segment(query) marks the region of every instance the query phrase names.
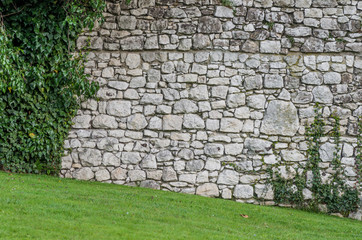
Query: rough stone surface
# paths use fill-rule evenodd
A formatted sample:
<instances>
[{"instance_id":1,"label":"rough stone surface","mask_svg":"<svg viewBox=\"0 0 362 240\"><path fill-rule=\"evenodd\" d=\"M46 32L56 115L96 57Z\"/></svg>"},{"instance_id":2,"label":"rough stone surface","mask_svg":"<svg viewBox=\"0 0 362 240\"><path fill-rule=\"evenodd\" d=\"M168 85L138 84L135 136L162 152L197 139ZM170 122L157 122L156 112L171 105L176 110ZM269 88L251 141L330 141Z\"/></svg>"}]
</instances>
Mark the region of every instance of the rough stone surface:
<instances>
[{"instance_id":1,"label":"rough stone surface","mask_svg":"<svg viewBox=\"0 0 362 240\"><path fill-rule=\"evenodd\" d=\"M267 134L271 135L275 135L294 136L299 128L299 120L298 116L297 111L293 103L279 100L275 100L270 102L266 111L265 117L264 117L261 128L261 132Z\"/></svg>"},{"instance_id":2,"label":"rough stone surface","mask_svg":"<svg viewBox=\"0 0 362 240\"><path fill-rule=\"evenodd\" d=\"M326 134L321 140L320 154L322 159L320 164L322 180L326 182L333 172L332 155L334 149L331 134L334 122L331 114L340 116L341 161L343 180L350 186L355 186L358 127L358 117L362 116L362 92L361 88L362 62L361 21L362 2L353 0L232 0L229 8L218 1L184 1L138 0L125 5L124 1L108 1L104 14L105 20L101 25L97 24L92 31L84 31L76 42L77 49L90 48L90 53L85 57L84 72L100 87L94 98L82 102L73 120L74 124L64 144L65 155L62 159L60 175L66 177L143 187L236 200L242 202L275 204L273 189L268 187L268 177L265 171L269 166L280 173L282 178L291 179L296 176L295 166L306 166L308 143L306 138L307 130L315 116L314 107L319 103L325 124L324 130ZM308 200L313 196L309 186L303 190L303 196ZM357 219L361 214L357 211L349 215Z\"/></svg>"}]
</instances>

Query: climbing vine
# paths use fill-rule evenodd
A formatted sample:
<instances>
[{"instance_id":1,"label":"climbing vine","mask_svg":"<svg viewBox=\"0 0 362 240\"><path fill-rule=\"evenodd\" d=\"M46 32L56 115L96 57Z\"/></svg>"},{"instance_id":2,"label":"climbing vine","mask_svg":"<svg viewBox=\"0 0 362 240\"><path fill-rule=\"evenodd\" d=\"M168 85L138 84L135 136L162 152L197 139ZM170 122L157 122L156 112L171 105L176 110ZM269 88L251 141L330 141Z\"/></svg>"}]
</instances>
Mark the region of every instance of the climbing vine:
<instances>
[{"instance_id":1,"label":"climbing vine","mask_svg":"<svg viewBox=\"0 0 362 240\"><path fill-rule=\"evenodd\" d=\"M86 76L83 68L84 54L76 52L75 43L77 38L84 28L92 29L96 19L101 20L105 2L101 0L76 0L72 1L60 0L45 1L41 0L22 1L18 0L3 0L0 4L0 160L0 169L15 172L22 172L56 174L59 170L61 158L64 152L63 145L65 139L72 124L71 119L76 114L80 101L95 94L98 86L94 83L90 83Z\"/></svg>"},{"instance_id":2,"label":"climbing vine","mask_svg":"<svg viewBox=\"0 0 362 240\"><path fill-rule=\"evenodd\" d=\"M268 168L268 172L271 177L270 184L271 182L274 192L274 199L277 204L291 204L297 207L317 211L319 211L321 206L326 206L328 212L335 213L340 213L345 216L357 208L359 200L357 187L350 186L344 181L345 177L341 160L340 123L338 115L332 114L331 119L333 122L333 128L330 133L335 149L333 153L333 158L331 162L332 169L330 177L322 179L323 169L321 169L321 161L320 150L322 138L326 136L324 132L325 123L322 116L321 108L317 105L315 109L315 117L313 122L310 126L306 128L306 139L308 144L307 155L308 157L305 165L299 163L298 167L286 167L286 170L295 172L295 177L287 179L281 175L277 168ZM307 192L311 192L311 196L306 199L305 198ZM360 152L356 160L360 159ZM278 153L274 149L274 154Z\"/></svg>"}]
</instances>

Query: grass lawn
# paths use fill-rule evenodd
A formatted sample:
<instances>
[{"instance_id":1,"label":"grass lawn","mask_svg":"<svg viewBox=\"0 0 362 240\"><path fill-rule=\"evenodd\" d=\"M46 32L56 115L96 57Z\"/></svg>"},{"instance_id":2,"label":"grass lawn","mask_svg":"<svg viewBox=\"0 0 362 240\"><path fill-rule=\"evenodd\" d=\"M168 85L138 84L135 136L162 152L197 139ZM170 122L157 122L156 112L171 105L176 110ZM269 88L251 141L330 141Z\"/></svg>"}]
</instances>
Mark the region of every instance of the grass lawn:
<instances>
[{"instance_id":1,"label":"grass lawn","mask_svg":"<svg viewBox=\"0 0 362 240\"><path fill-rule=\"evenodd\" d=\"M258 206L219 199L212 199L198 196L175 193L92 182L85 182L46 176L11 174L0 172L0 239L130 239L258 239L362 239L362 222L330 216L283 208ZM249 218L244 218L239 214L247 214Z\"/></svg>"}]
</instances>

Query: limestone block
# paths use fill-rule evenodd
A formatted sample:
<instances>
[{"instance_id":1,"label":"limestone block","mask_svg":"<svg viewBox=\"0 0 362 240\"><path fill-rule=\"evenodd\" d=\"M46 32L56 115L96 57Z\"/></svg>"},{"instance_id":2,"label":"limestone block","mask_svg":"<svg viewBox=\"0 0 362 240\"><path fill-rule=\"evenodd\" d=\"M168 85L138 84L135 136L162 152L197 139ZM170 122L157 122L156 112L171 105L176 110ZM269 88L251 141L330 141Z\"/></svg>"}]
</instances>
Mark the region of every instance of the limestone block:
<instances>
[{"instance_id":1,"label":"limestone block","mask_svg":"<svg viewBox=\"0 0 362 240\"><path fill-rule=\"evenodd\" d=\"M223 156L224 152L224 146L222 144L218 144L210 143L205 145L204 151L207 156L214 157L219 157Z\"/></svg>"},{"instance_id":2,"label":"limestone block","mask_svg":"<svg viewBox=\"0 0 362 240\"><path fill-rule=\"evenodd\" d=\"M82 116L77 116L73 118L73 124L74 122L73 128L90 128L91 124L90 125L91 117L90 115L80 115Z\"/></svg>"},{"instance_id":3,"label":"limestone block","mask_svg":"<svg viewBox=\"0 0 362 240\"><path fill-rule=\"evenodd\" d=\"M127 128L133 130L140 130L145 128L148 124L148 123L144 115L140 114L136 114L129 116L127 119Z\"/></svg>"},{"instance_id":4,"label":"limestone block","mask_svg":"<svg viewBox=\"0 0 362 240\"><path fill-rule=\"evenodd\" d=\"M93 172L90 168L86 167L82 168L81 168L75 171L73 175L74 178L80 180L89 180L94 178L94 174Z\"/></svg>"},{"instance_id":5,"label":"limestone block","mask_svg":"<svg viewBox=\"0 0 362 240\"><path fill-rule=\"evenodd\" d=\"M171 167L166 167L163 169L162 176L162 180L167 182L170 181L177 181L177 175L173 168Z\"/></svg>"},{"instance_id":6,"label":"limestone block","mask_svg":"<svg viewBox=\"0 0 362 240\"><path fill-rule=\"evenodd\" d=\"M102 160L102 155L100 151L96 149L87 148L85 149L79 153L79 158L83 166L92 166L90 167L98 166L101 164Z\"/></svg>"},{"instance_id":7,"label":"limestone block","mask_svg":"<svg viewBox=\"0 0 362 240\"><path fill-rule=\"evenodd\" d=\"M222 118L221 120L220 127L220 131L223 132L228 132L239 133L241 130L243 126L243 122L237 119L233 118Z\"/></svg>"},{"instance_id":8,"label":"limestone block","mask_svg":"<svg viewBox=\"0 0 362 240\"><path fill-rule=\"evenodd\" d=\"M142 181L146 179L146 173L144 171L140 170L129 170L128 173L128 175L130 179L130 181Z\"/></svg>"},{"instance_id":9,"label":"limestone block","mask_svg":"<svg viewBox=\"0 0 362 240\"><path fill-rule=\"evenodd\" d=\"M105 115L101 114L102 115L97 115L94 119L92 123L92 126L95 128L101 128L105 129L112 128L117 128L118 126L118 124L114 117L112 116Z\"/></svg>"},{"instance_id":10,"label":"limestone block","mask_svg":"<svg viewBox=\"0 0 362 240\"><path fill-rule=\"evenodd\" d=\"M109 171L105 169L100 169L102 170L98 170L95 174L95 177L97 181L105 181L110 179L110 175Z\"/></svg>"},{"instance_id":11,"label":"limestone block","mask_svg":"<svg viewBox=\"0 0 362 240\"><path fill-rule=\"evenodd\" d=\"M127 164L138 164L141 160L140 154L137 152L122 152L121 159L122 163Z\"/></svg>"},{"instance_id":12,"label":"limestone block","mask_svg":"<svg viewBox=\"0 0 362 240\"><path fill-rule=\"evenodd\" d=\"M297 111L293 103L279 100L275 100L270 102L266 111L262 124L260 131L263 133L270 135L274 135L293 136L295 135L299 128L299 120L298 116Z\"/></svg>"},{"instance_id":13,"label":"limestone block","mask_svg":"<svg viewBox=\"0 0 362 240\"><path fill-rule=\"evenodd\" d=\"M247 138L245 139L244 148L248 150L248 152L253 153L263 154L267 154L272 152L272 143L269 141L256 138Z\"/></svg>"},{"instance_id":14,"label":"limestone block","mask_svg":"<svg viewBox=\"0 0 362 240\"><path fill-rule=\"evenodd\" d=\"M233 196L238 199L247 199L252 198L254 194L254 190L252 186L247 185L243 185L239 184L241 185L236 185L234 189Z\"/></svg>"},{"instance_id":15,"label":"limestone block","mask_svg":"<svg viewBox=\"0 0 362 240\"><path fill-rule=\"evenodd\" d=\"M172 115L165 115L163 118L163 130L177 130L175 131L181 130L183 121L183 117L182 116Z\"/></svg>"},{"instance_id":16,"label":"limestone block","mask_svg":"<svg viewBox=\"0 0 362 240\"><path fill-rule=\"evenodd\" d=\"M205 128L205 124L203 119L199 116L195 114L185 114L183 120L183 126L188 129L201 129Z\"/></svg>"},{"instance_id":17,"label":"limestone block","mask_svg":"<svg viewBox=\"0 0 362 240\"><path fill-rule=\"evenodd\" d=\"M283 159L284 160L290 162L298 162L306 160L306 158L300 151L293 149L295 150L283 150L281 151L281 155Z\"/></svg>"},{"instance_id":18,"label":"limestone block","mask_svg":"<svg viewBox=\"0 0 362 240\"><path fill-rule=\"evenodd\" d=\"M114 180L123 180L127 178L127 170L120 167L119 167L115 169L111 172L111 179Z\"/></svg>"},{"instance_id":19,"label":"limestone block","mask_svg":"<svg viewBox=\"0 0 362 240\"><path fill-rule=\"evenodd\" d=\"M198 195L209 197L218 197L219 195L219 190L216 184L212 183L206 183L202 185L198 187L197 186L196 193Z\"/></svg>"},{"instance_id":20,"label":"limestone block","mask_svg":"<svg viewBox=\"0 0 362 240\"><path fill-rule=\"evenodd\" d=\"M239 183L239 173L235 171L227 169L225 170L224 170L219 174L217 182L218 184L231 185L235 185Z\"/></svg>"},{"instance_id":21,"label":"limestone block","mask_svg":"<svg viewBox=\"0 0 362 240\"><path fill-rule=\"evenodd\" d=\"M129 101L125 101L114 100L107 102L107 106L106 110L107 114L114 116L121 117L125 117L130 115L131 113L131 104Z\"/></svg>"}]
</instances>

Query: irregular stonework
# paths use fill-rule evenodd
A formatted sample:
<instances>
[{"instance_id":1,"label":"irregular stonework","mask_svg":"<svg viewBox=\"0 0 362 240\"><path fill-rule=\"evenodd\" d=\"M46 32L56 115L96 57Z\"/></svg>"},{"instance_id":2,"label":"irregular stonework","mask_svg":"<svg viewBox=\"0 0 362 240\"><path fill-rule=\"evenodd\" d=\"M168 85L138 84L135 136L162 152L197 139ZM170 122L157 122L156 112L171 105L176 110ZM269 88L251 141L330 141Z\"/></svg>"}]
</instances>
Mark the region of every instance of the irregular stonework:
<instances>
[{"instance_id":1,"label":"irregular stonework","mask_svg":"<svg viewBox=\"0 0 362 240\"><path fill-rule=\"evenodd\" d=\"M307 154L306 127L313 123L315 103L320 103L326 122L325 131L330 131L333 124L331 114L337 114L341 119L341 162L348 184L357 187L356 154L357 119L362 116L362 58L361 19L362 5L359 1L327 0L232 0L233 6L229 8L216 1L182 1L134 0L128 5L121 1L108 1L104 14L105 22L80 36L76 44L79 49L89 46L90 51L85 64L85 73L100 85L96 98L83 102L75 118L73 128L64 144L66 154L63 158L61 176L85 180L91 180L237 200L243 202L273 204L273 191L268 183L266 170L274 165L284 179L292 179L296 174L294 167L306 164ZM320 150L322 174L324 178L334 171L331 165L335 146L331 137L325 137ZM310 188L302 190L306 198L311 198ZM361 219L361 211L357 212L352 217Z\"/></svg>"}]
</instances>

